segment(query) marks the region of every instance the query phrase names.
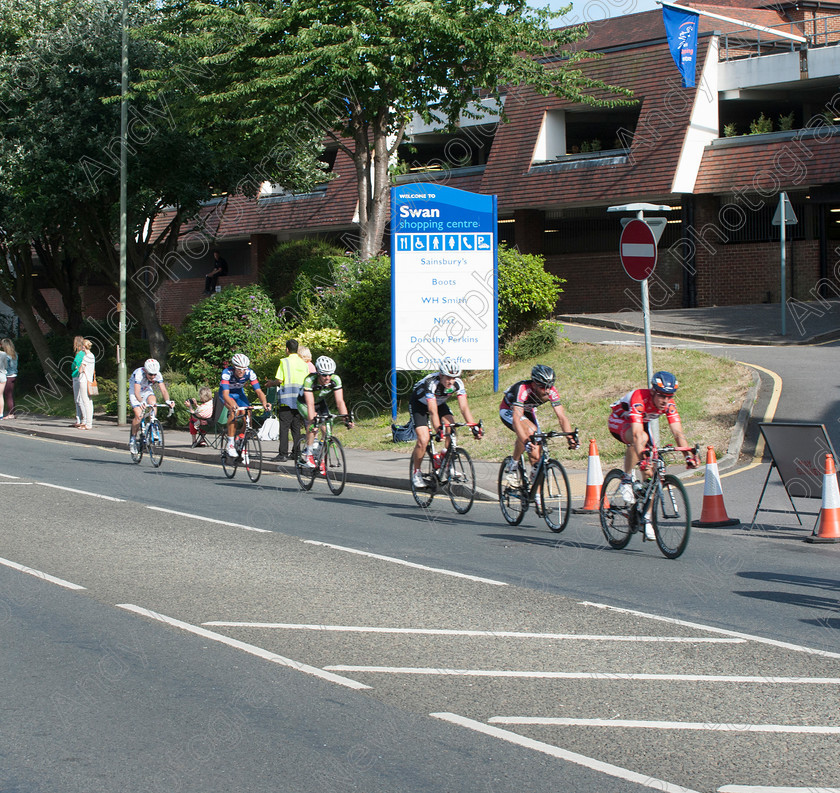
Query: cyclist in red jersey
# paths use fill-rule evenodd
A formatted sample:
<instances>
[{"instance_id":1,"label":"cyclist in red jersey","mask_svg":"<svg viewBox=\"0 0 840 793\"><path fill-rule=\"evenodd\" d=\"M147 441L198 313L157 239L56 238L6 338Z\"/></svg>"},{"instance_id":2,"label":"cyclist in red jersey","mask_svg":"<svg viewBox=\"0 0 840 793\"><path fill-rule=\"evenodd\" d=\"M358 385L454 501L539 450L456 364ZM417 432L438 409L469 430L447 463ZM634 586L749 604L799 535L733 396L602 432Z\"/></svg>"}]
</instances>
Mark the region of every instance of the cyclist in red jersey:
<instances>
[{"instance_id":1,"label":"cyclist in red jersey","mask_svg":"<svg viewBox=\"0 0 840 793\"><path fill-rule=\"evenodd\" d=\"M632 473L637 463L645 474L648 469L645 458L645 453L649 438L647 424L662 415L666 416L676 444L683 447L688 446L674 400L674 395L679 386L676 378L671 372L659 371L654 374L649 389L637 389L628 393L611 405L611 413L608 420L609 429L612 435L626 445L624 464L624 476L618 491L627 505L633 502ZM699 463L695 455L686 451L685 456L687 468L697 468ZM646 539L655 539L652 527L646 519L645 533Z\"/></svg>"},{"instance_id":2,"label":"cyclist in red jersey","mask_svg":"<svg viewBox=\"0 0 840 793\"><path fill-rule=\"evenodd\" d=\"M572 425L563 408L558 391L555 386L555 374L553 369L545 365L535 365L532 370L530 380L519 381L506 390L499 409L501 422L509 429L515 432L516 438L512 459L507 472L509 476L518 478L518 463L523 452L527 448L532 466L536 465L541 455L541 447L537 444L529 444L529 438L540 429L535 410L540 405L550 401L563 432L572 432ZM577 448L579 444L571 437L566 440L571 449Z\"/></svg>"}]
</instances>

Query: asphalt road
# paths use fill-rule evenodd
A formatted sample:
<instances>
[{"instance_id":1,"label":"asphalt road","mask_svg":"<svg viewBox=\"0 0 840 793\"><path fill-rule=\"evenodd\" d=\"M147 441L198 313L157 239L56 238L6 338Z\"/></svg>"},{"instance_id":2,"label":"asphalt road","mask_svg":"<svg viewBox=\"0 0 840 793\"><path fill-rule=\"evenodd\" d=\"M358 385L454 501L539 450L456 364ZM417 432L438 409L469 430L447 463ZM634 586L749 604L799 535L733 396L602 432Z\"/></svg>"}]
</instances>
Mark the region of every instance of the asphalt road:
<instances>
[{"instance_id":1,"label":"asphalt road","mask_svg":"<svg viewBox=\"0 0 840 793\"><path fill-rule=\"evenodd\" d=\"M625 553L606 550L593 517L576 515L564 535L552 535L530 515L520 530L505 526L494 504L478 504L462 519L441 501L423 514L407 494L351 485L338 499L321 490L302 495L294 479L268 475L256 487L240 478L226 481L217 468L167 460L160 471L130 464L126 453L5 434L0 479L6 507L0 570L6 697L13 719L5 719L1 790L132 790L180 790L605 790L678 789L727 791L726 785L828 787L840 777L836 752L840 675L837 609L839 547L811 547L765 531L696 530L685 557L673 562L636 540ZM20 566L59 578L63 584L28 574ZM702 486L689 488L698 510Z\"/></svg>"}]
</instances>

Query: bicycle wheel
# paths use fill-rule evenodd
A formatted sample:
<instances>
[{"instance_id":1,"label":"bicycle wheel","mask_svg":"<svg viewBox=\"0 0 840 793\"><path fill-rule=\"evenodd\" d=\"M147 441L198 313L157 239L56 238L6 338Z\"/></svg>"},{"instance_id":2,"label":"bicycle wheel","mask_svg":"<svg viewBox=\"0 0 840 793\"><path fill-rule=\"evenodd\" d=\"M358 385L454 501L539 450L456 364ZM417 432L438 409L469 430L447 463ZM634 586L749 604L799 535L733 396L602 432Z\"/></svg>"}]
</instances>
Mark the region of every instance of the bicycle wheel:
<instances>
[{"instance_id":1,"label":"bicycle wheel","mask_svg":"<svg viewBox=\"0 0 840 793\"><path fill-rule=\"evenodd\" d=\"M255 429L248 429L245 434L243 445L242 458L242 463L250 480L254 483L258 481L261 475L262 463L261 442Z\"/></svg>"},{"instance_id":2,"label":"bicycle wheel","mask_svg":"<svg viewBox=\"0 0 840 793\"><path fill-rule=\"evenodd\" d=\"M144 448L143 438L144 434L141 428L135 437L135 450L131 451L131 447L129 444L129 449L132 461L136 464L139 464L142 460Z\"/></svg>"},{"instance_id":3,"label":"bicycle wheel","mask_svg":"<svg viewBox=\"0 0 840 793\"><path fill-rule=\"evenodd\" d=\"M523 471L521 461L519 466L518 475L519 485L508 481L507 466L512 459L509 455L501 464L498 480L499 505L504 518L510 525L519 525L523 518L528 507L528 500L527 491L523 483Z\"/></svg>"},{"instance_id":4,"label":"bicycle wheel","mask_svg":"<svg viewBox=\"0 0 840 793\"><path fill-rule=\"evenodd\" d=\"M239 455L235 453L230 456L227 454L228 440L226 434L222 439L221 446L221 460L224 474L227 478L231 479L235 476L236 470L239 460Z\"/></svg>"},{"instance_id":5,"label":"bicycle wheel","mask_svg":"<svg viewBox=\"0 0 840 793\"><path fill-rule=\"evenodd\" d=\"M686 548L689 538L691 523L691 513L687 495L682 482L675 476L668 474L663 477L653 496L653 512L652 519L657 543L661 552L668 558L674 559L680 556Z\"/></svg>"},{"instance_id":6,"label":"bicycle wheel","mask_svg":"<svg viewBox=\"0 0 840 793\"><path fill-rule=\"evenodd\" d=\"M625 503L620 494L619 489L624 473L618 469L613 469L607 474L602 485L599 509L601 526L606 540L614 549L621 549L626 548L632 533L633 505Z\"/></svg>"},{"instance_id":7,"label":"bicycle wheel","mask_svg":"<svg viewBox=\"0 0 840 793\"><path fill-rule=\"evenodd\" d=\"M149 457L154 467L159 467L162 463L164 455L164 433L159 421L156 419L150 422L146 435Z\"/></svg>"},{"instance_id":8,"label":"bicycle wheel","mask_svg":"<svg viewBox=\"0 0 840 793\"><path fill-rule=\"evenodd\" d=\"M546 465L540 489L542 503L543 517L549 529L556 533L562 532L567 526L571 510L570 489L569 481L564 468L559 461L550 458Z\"/></svg>"},{"instance_id":9,"label":"bicycle wheel","mask_svg":"<svg viewBox=\"0 0 840 793\"><path fill-rule=\"evenodd\" d=\"M437 489L437 479L431 457L428 453L424 457L421 466L421 471L424 487L421 488L416 486L414 480L414 464L411 458L409 462L409 475L411 486L412 494L416 503L421 507L426 508L431 504Z\"/></svg>"},{"instance_id":10,"label":"bicycle wheel","mask_svg":"<svg viewBox=\"0 0 840 793\"><path fill-rule=\"evenodd\" d=\"M327 441L322 455L325 477L330 490L334 495L338 495L343 491L346 480L346 461L343 447L339 439L331 436Z\"/></svg>"},{"instance_id":11,"label":"bicycle wheel","mask_svg":"<svg viewBox=\"0 0 840 793\"><path fill-rule=\"evenodd\" d=\"M317 470L317 468L310 468L305 465L306 451L306 447L305 436L301 436L295 446L294 453L295 470L298 481L301 488L308 491L312 488Z\"/></svg>"},{"instance_id":12,"label":"bicycle wheel","mask_svg":"<svg viewBox=\"0 0 840 793\"><path fill-rule=\"evenodd\" d=\"M452 455L451 460L447 486L449 496L455 510L460 514L466 514L473 504L475 495L475 473L473 464L468 452L462 449L455 449Z\"/></svg>"}]
</instances>

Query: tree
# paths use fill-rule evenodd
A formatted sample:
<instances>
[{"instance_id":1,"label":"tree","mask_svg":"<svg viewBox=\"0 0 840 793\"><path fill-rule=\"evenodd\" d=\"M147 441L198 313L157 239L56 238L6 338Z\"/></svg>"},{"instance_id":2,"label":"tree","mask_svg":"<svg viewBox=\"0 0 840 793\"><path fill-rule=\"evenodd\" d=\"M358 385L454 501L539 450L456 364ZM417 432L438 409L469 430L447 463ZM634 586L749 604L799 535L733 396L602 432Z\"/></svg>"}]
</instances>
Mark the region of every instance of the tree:
<instances>
[{"instance_id":1,"label":"tree","mask_svg":"<svg viewBox=\"0 0 840 793\"><path fill-rule=\"evenodd\" d=\"M196 118L234 127L254 142L269 140L280 131L298 131L301 141L318 134L329 137L354 161L359 197L360 252L365 259L379 252L387 218L390 162L403 138L408 121L416 111L426 122L445 123L451 128L461 114L478 118L484 113L475 98L494 100L504 119L502 96L519 85L581 103L610 106L624 102L630 92L584 76L580 63L595 56L576 46L587 34L585 25L551 31L549 21L561 15L531 8L522 0L288 0L170 0L165 27L157 35L175 49L207 53L200 60L213 70L213 76L199 87L201 99Z\"/></svg>"},{"instance_id":2,"label":"tree","mask_svg":"<svg viewBox=\"0 0 840 793\"><path fill-rule=\"evenodd\" d=\"M119 283L119 197L121 0L43 0L38 4L14 2L0 12L0 208L6 251L17 264L6 268L0 281L0 297L15 297L11 305L31 333L38 329L38 317L58 332L67 332L80 322L79 282L99 278L117 290ZM184 222L196 217L206 201L247 181L254 165L233 149L182 120L183 109L192 100L188 94L175 92L150 99L135 95L128 108L128 188L127 307L132 323L145 327L153 357L164 359L169 345L157 314L158 288L169 277L195 266L195 259L208 253L213 234L194 223L193 250L184 250L181 232ZM142 35L142 29L160 13L158 0L131 0L130 28L135 33L129 50L132 74L165 67L174 73L186 70L190 63L169 61L170 52ZM67 323L53 314L32 281L35 272L63 296ZM292 181L298 177L291 169L271 171Z\"/></svg>"}]
</instances>

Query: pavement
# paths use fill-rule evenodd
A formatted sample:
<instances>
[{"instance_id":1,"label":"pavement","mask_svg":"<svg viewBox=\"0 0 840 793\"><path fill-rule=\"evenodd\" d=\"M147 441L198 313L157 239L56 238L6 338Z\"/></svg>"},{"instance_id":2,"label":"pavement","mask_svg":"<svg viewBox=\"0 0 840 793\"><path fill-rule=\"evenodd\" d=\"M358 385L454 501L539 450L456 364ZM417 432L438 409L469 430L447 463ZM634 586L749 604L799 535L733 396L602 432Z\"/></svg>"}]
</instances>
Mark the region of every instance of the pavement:
<instances>
[{"instance_id":1,"label":"pavement","mask_svg":"<svg viewBox=\"0 0 840 793\"><path fill-rule=\"evenodd\" d=\"M768 304L675 310L651 311L651 333L658 335L742 345L815 344L840 338L840 301L825 301L821 303L792 304L788 311L785 336L780 335L781 312L779 304ZM80 444L128 450L128 429L105 417L97 416L91 431L77 430L67 418L22 413L17 418L0 420L0 431L16 432ZM410 491L408 476L408 444L404 444L402 452L347 449L348 482L374 485ZM193 448L188 431L166 429L166 456L205 463L220 469L220 451L213 448ZM559 321L640 332L644 329L641 312L626 311L613 313L566 315L558 317ZM475 460L478 499L496 500L498 463ZM757 384L746 398L735 425L727 455L730 466L735 464L756 395ZM275 463L268 460L277 453L276 441L265 444L263 473L279 472L295 475L292 463ZM585 489L586 470L568 469L574 507L582 506Z\"/></svg>"}]
</instances>

